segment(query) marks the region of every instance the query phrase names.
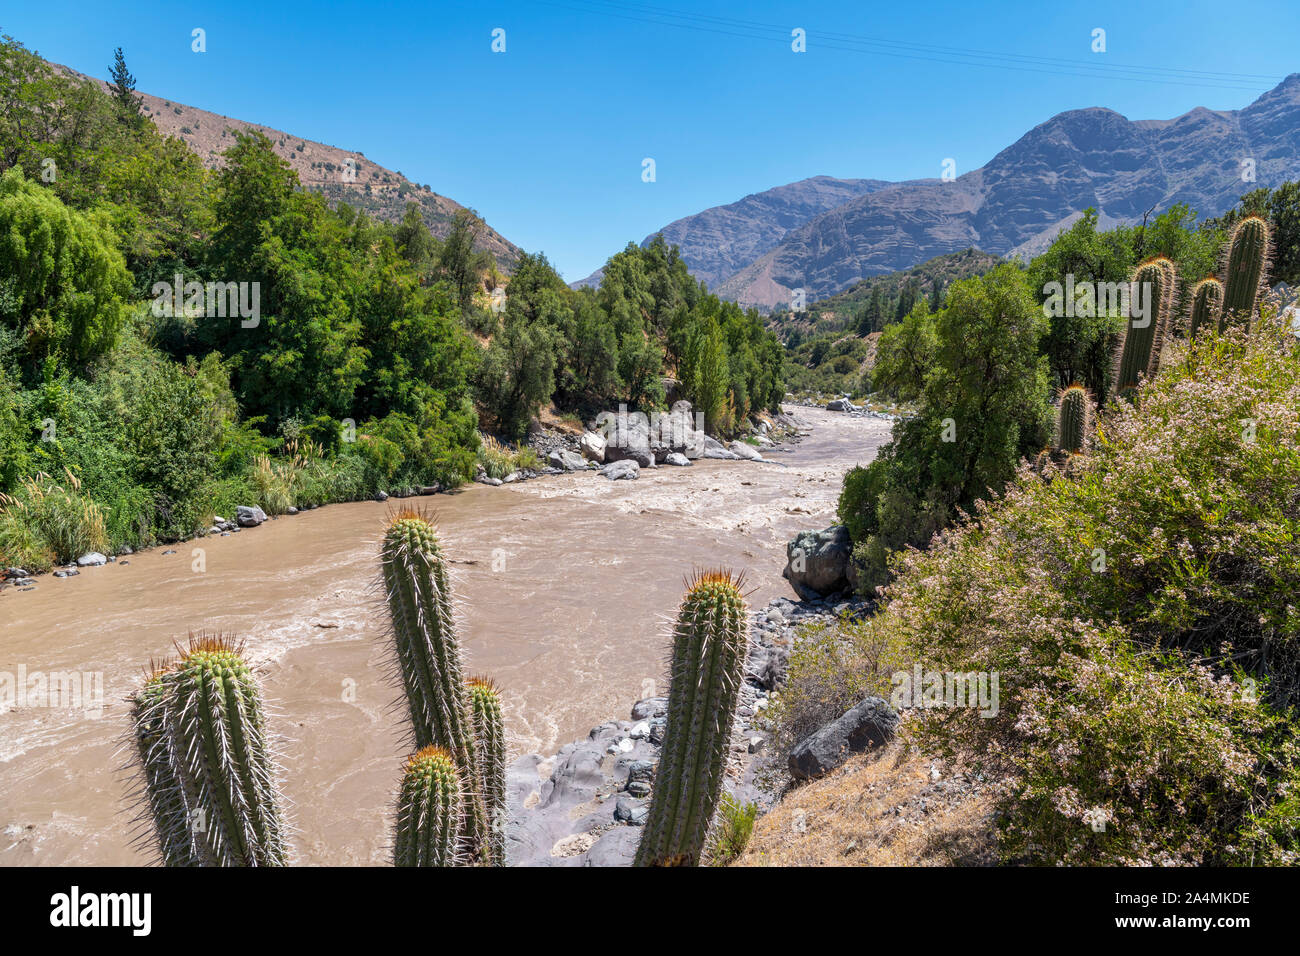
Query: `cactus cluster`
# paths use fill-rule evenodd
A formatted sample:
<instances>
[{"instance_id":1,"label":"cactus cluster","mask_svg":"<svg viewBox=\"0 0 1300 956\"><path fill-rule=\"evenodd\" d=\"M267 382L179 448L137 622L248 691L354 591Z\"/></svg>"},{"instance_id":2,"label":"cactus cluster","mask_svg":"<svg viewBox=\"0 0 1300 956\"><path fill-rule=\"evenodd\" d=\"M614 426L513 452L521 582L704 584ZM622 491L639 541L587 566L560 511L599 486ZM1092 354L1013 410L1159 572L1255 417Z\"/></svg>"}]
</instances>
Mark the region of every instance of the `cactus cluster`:
<instances>
[{"instance_id":1,"label":"cactus cluster","mask_svg":"<svg viewBox=\"0 0 1300 956\"><path fill-rule=\"evenodd\" d=\"M409 708L412 737L417 748L441 747L449 754L458 772L464 796L457 859L470 864L504 865L504 806L495 811L497 819L488 818L493 795L503 804L505 756L499 692L490 682L480 679L468 684L462 676L461 647L456 633L447 566L433 524L424 514L401 511L390 520L379 550L383 584L391 623L392 647Z\"/></svg>"},{"instance_id":2,"label":"cactus cluster","mask_svg":"<svg viewBox=\"0 0 1300 956\"><path fill-rule=\"evenodd\" d=\"M222 635L193 635L176 660L154 668L131 702L134 748L143 780L142 797L146 816L156 836L162 862L175 866L272 866L285 864L287 848L276 780L278 773L271 753L260 690L238 642Z\"/></svg>"},{"instance_id":3,"label":"cactus cluster","mask_svg":"<svg viewBox=\"0 0 1300 956\"><path fill-rule=\"evenodd\" d=\"M395 866L506 865L506 744L500 691L487 677L463 678L446 563L433 524L423 515L405 511L390 519L380 545L380 563L396 664L406 699L416 751L406 759L396 805L392 841ZM141 815L155 839L161 861L168 866L266 866L286 863L287 843L261 693L239 642L221 635L194 635L175 659L150 668L141 688L132 696L132 746L140 778ZM748 648L747 614L740 575L708 570L689 579L673 633L669 714L648 817L636 862L643 865L698 865L720 797Z\"/></svg>"},{"instance_id":4,"label":"cactus cluster","mask_svg":"<svg viewBox=\"0 0 1300 956\"><path fill-rule=\"evenodd\" d=\"M742 578L723 571L699 572L689 583L674 625L667 723L647 819L636 857L637 866L698 866L712 819L719 800L748 647L747 613L742 593Z\"/></svg>"}]
</instances>

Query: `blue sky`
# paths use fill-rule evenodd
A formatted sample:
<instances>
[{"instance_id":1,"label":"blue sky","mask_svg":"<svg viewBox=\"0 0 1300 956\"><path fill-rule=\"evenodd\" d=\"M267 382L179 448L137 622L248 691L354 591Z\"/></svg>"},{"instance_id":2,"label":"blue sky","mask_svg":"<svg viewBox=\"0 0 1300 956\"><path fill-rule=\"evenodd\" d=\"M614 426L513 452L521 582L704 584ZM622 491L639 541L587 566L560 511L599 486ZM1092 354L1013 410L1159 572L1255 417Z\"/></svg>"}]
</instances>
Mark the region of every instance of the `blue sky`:
<instances>
[{"instance_id":1,"label":"blue sky","mask_svg":"<svg viewBox=\"0 0 1300 956\"><path fill-rule=\"evenodd\" d=\"M896 180L938 175L944 158L954 158L959 173L978 167L1034 125L1065 109L1105 105L1133 118L1169 118L1197 106L1241 108L1300 66L1300 6L1293 0L1170 3L1110 2L791 2L712 3L707 0L534 0L528 3L320 3L6 2L0 8L0 28L50 59L97 76L106 75L114 47L121 45L143 91L353 150L478 210L498 231L530 251L544 251L569 281L584 277L624 245L683 215L814 174ZM191 29L206 30L207 53L191 53ZM792 52L790 30L806 30L807 52ZM492 53L492 29L505 29L506 53ZM642 159L656 162L656 182L642 182ZM1105 29L1106 53L1092 52L1096 28Z\"/></svg>"}]
</instances>

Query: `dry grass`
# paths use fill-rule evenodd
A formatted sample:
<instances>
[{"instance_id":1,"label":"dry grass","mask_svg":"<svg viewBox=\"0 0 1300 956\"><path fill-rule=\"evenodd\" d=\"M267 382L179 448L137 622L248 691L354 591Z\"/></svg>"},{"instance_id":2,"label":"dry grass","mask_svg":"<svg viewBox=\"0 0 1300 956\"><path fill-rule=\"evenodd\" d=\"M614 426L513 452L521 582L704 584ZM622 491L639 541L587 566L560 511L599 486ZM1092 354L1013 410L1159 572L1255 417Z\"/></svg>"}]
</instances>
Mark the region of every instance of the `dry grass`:
<instances>
[{"instance_id":1,"label":"dry grass","mask_svg":"<svg viewBox=\"0 0 1300 956\"><path fill-rule=\"evenodd\" d=\"M897 742L877 756L856 756L834 773L791 791L770 812L759 819L747 848L733 866L986 866L996 864L993 816L994 789L958 772L954 774L937 762L904 750ZM935 779L932 767L940 771Z\"/></svg>"}]
</instances>

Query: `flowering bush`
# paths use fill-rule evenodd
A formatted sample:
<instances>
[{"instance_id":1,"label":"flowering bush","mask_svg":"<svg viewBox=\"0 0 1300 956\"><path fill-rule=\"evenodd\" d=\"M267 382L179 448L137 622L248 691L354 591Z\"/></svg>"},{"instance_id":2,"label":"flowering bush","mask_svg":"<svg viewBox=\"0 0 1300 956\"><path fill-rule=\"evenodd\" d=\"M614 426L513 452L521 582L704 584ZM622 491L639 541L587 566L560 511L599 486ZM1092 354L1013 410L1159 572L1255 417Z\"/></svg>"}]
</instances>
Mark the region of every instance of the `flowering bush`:
<instances>
[{"instance_id":1,"label":"flowering bush","mask_svg":"<svg viewBox=\"0 0 1300 956\"><path fill-rule=\"evenodd\" d=\"M1065 475L1044 481L1024 465L1001 499L976 505L976 515L944 533L924 552L909 549L894 556L895 581L885 592L873 639L893 644L927 668L1001 673L1001 707L990 719L972 710L921 712L911 724L922 744L980 763L1011 781L1002 814L1002 851L1009 860L1040 863L1187 864L1300 862L1300 754L1293 708L1300 697L1300 432L1300 347L1269 320L1249 333L1238 330L1177 345L1161 376L1142 388L1135 404L1110 405L1099 419L1096 451Z\"/></svg>"}]
</instances>

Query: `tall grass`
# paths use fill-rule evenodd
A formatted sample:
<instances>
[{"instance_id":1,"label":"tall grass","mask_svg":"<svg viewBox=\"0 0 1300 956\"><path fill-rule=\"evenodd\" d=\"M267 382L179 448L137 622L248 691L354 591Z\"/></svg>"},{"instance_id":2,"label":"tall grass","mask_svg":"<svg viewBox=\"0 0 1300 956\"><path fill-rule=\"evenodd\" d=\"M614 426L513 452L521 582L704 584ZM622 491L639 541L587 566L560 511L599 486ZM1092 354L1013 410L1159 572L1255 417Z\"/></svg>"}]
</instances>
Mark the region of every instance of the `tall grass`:
<instances>
[{"instance_id":1,"label":"tall grass","mask_svg":"<svg viewBox=\"0 0 1300 956\"><path fill-rule=\"evenodd\" d=\"M47 571L55 564L70 562L90 551L109 551L109 541L103 514L94 502L80 494L80 482L72 473L65 470L68 488L58 484L44 472L20 480L18 489L12 495L0 494L0 562L33 571Z\"/></svg>"},{"instance_id":2,"label":"tall grass","mask_svg":"<svg viewBox=\"0 0 1300 956\"><path fill-rule=\"evenodd\" d=\"M486 435L481 438L478 461L490 478L503 479L513 472L521 470L540 470L544 465L540 456L535 449L528 445L514 446L502 443L491 436Z\"/></svg>"}]
</instances>

